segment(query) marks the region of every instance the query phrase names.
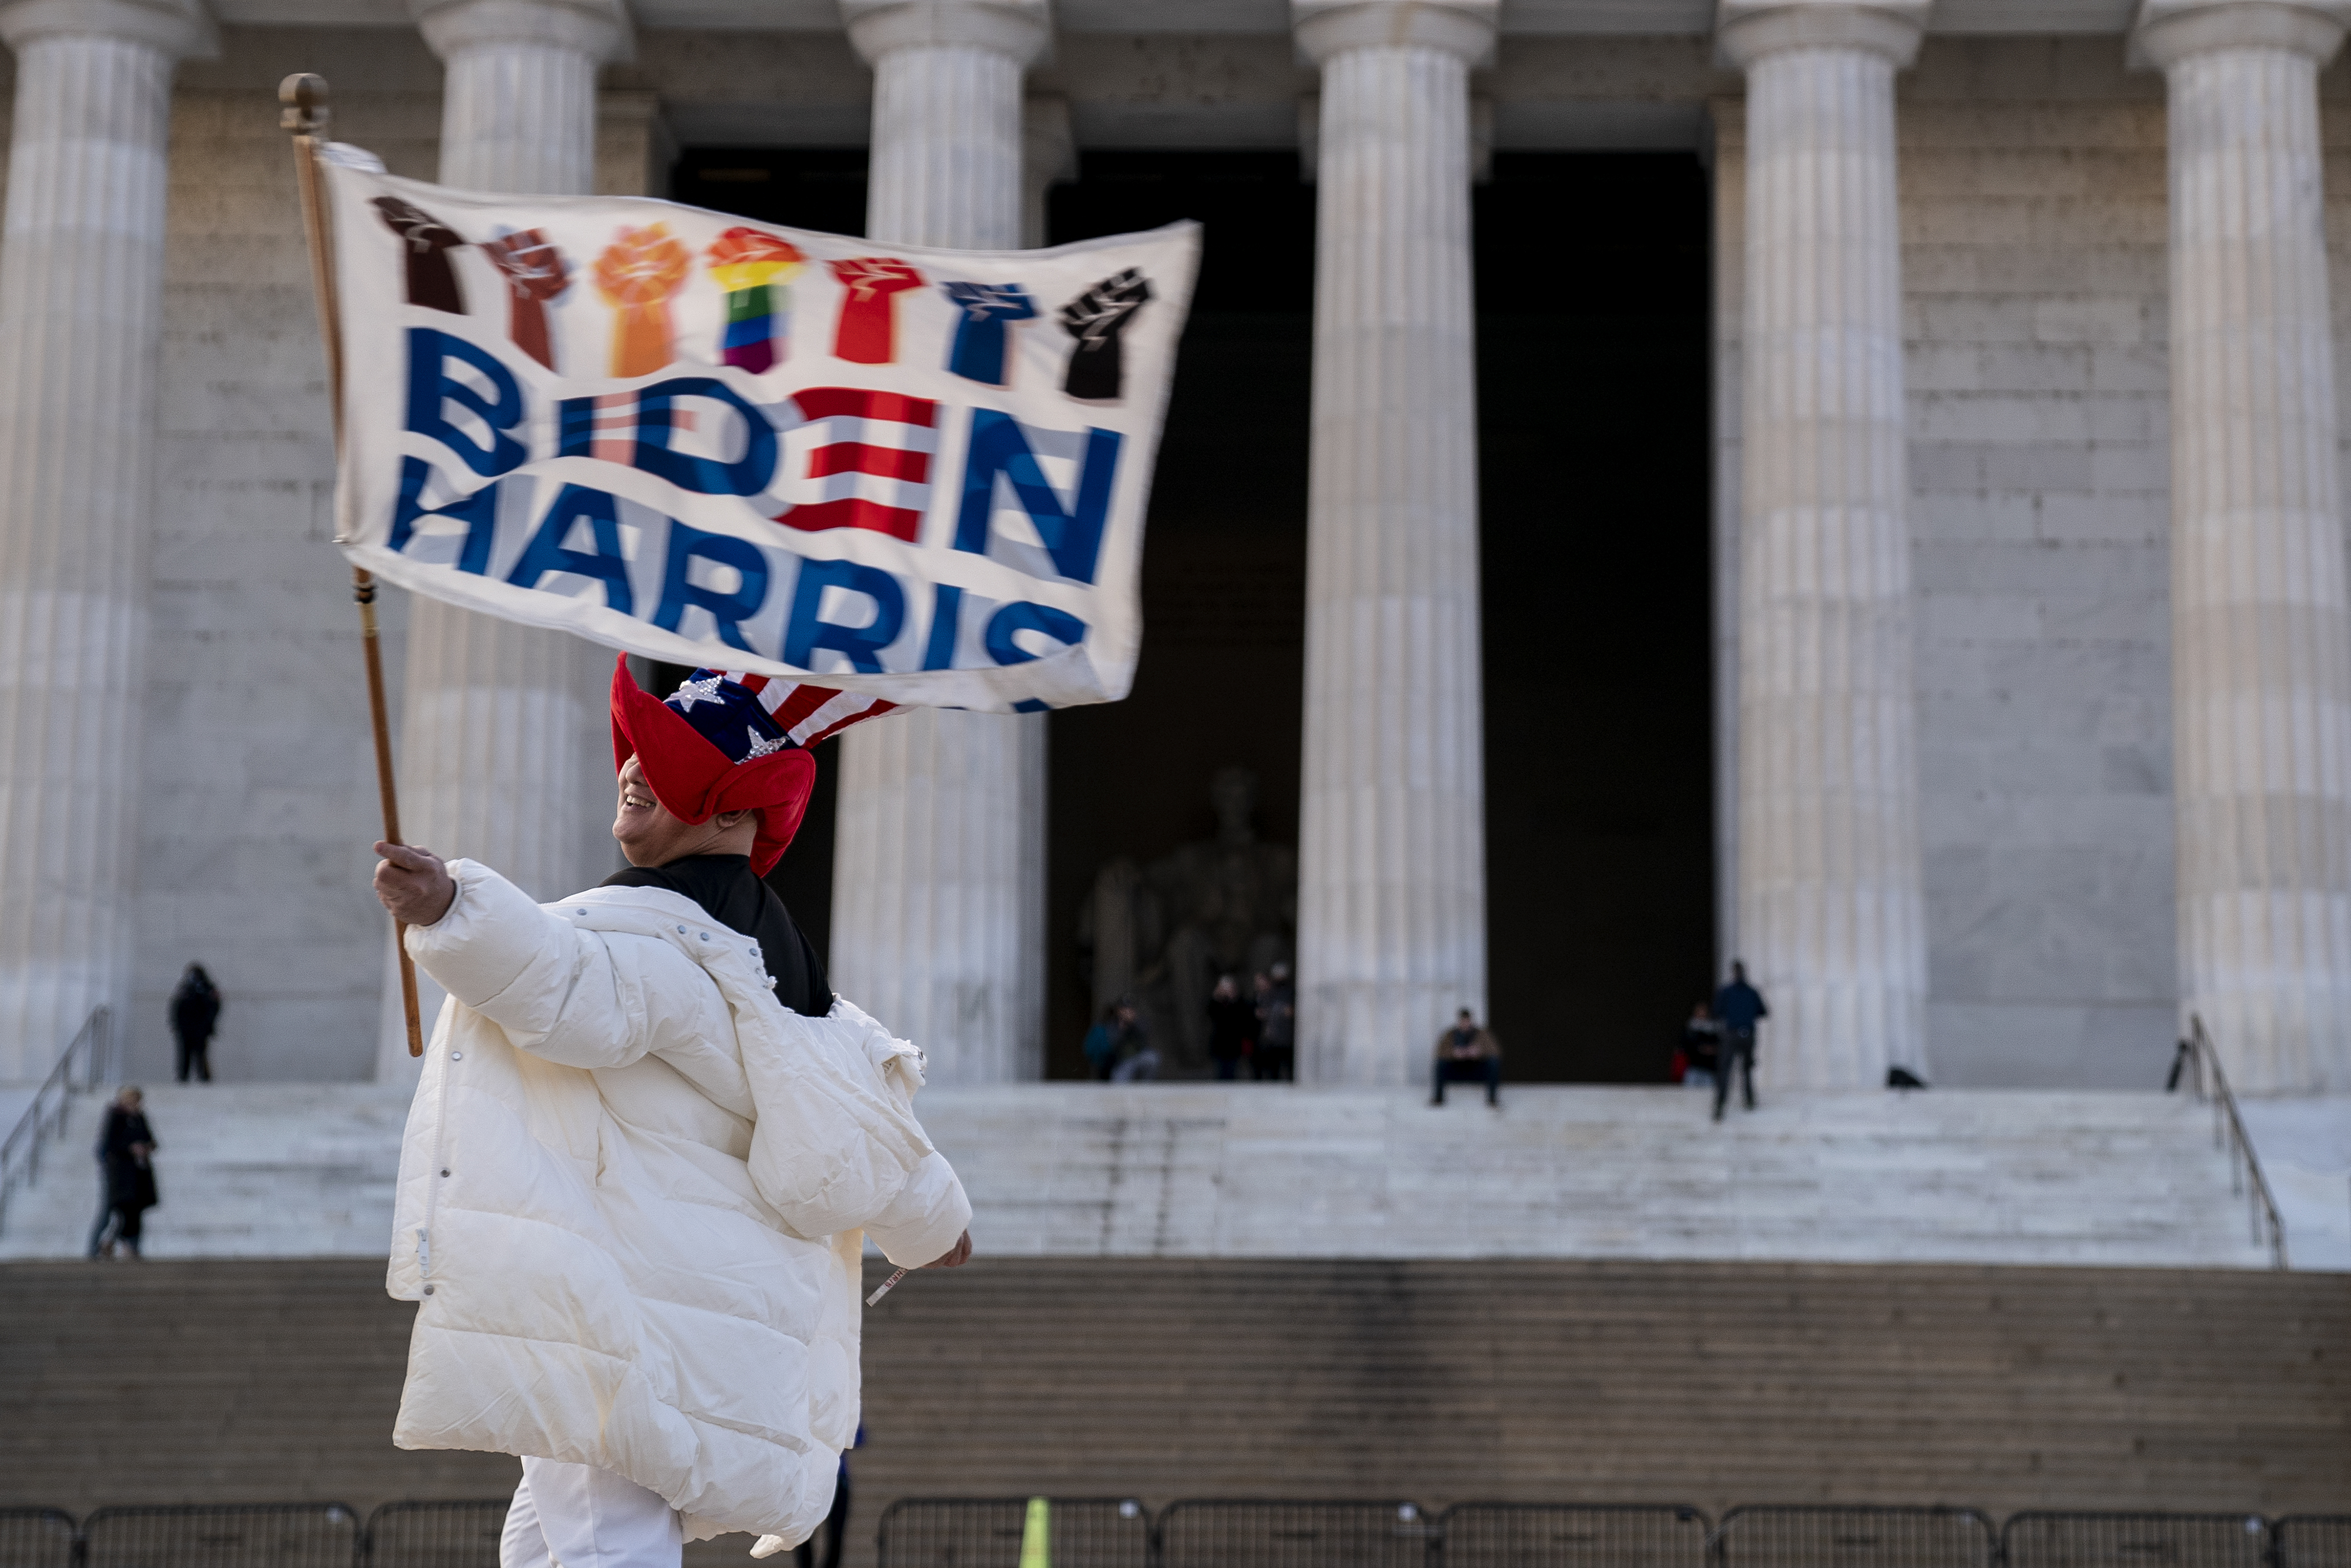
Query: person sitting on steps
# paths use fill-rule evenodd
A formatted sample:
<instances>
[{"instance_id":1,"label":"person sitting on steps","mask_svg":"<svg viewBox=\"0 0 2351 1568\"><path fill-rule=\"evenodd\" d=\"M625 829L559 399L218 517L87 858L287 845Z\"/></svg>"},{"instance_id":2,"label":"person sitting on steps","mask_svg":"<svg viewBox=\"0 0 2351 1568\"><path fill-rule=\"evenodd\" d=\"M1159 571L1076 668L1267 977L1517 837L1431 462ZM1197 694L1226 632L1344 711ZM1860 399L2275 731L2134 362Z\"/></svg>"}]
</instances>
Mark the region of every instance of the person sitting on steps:
<instances>
[{"instance_id":1,"label":"person sitting on steps","mask_svg":"<svg viewBox=\"0 0 2351 1568\"><path fill-rule=\"evenodd\" d=\"M1502 1051L1493 1032L1476 1024L1470 1009L1461 1009L1455 1024L1438 1036L1434 1059L1432 1106L1442 1106L1448 1081L1484 1081L1489 1106L1498 1108Z\"/></svg>"}]
</instances>

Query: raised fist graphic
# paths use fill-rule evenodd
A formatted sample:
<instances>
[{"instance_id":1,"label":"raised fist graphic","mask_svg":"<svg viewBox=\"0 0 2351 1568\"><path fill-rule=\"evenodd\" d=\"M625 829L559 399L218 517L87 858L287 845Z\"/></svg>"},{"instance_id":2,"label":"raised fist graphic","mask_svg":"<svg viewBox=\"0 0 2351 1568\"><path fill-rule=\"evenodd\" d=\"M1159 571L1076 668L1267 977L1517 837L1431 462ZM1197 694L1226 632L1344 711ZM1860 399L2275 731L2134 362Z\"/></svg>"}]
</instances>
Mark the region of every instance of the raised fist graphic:
<instances>
[{"instance_id":1,"label":"raised fist graphic","mask_svg":"<svg viewBox=\"0 0 2351 1568\"><path fill-rule=\"evenodd\" d=\"M569 282L569 269L559 250L537 228L515 232L483 243L480 248L497 268L508 286L510 338L522 350L550 370L555 369L544 306L565 291Z\"/></svg>"},{"instance_id":2,"label":"raised fist graphic","mask_svg":"<svg viewBox=\"0 0 2351 1568\"><path fill-rule=\"evenodd\" d=\"M1116 401L1123 392L1123 366L1121 335L1136 312L1154 297L1148 281L1137 269L1129 268L1093 285L1061 308L1058 319L1075 340L1062 389L1069 397L1092 401Z\"/></svg>"},{"instance_id":3,"label":"raised fist graphic","mask_svg":"<svg viewBox=\"0 0 2351 1568\"><path fill-rule=\"evenodd\" d=\"M947 367L951 373L992 385L1004 385L1007 380L1006 355L1008 325L1037 317L1036 306L1022 285L950 281L940 287L963 312L951 350Z\"/></svg>"},{"instance_id":4,"label":"raised fist graphic","mask_svg":"<svg viewBox=\"0 0 2351 1568\"><path fill-rule=\"evenodd\" d=\"M921 273L904 261L883 256L831 261L827 266L844 289L833 351L836 358L856 363L891 363L894 358L895 297L900 293L922 286Z\"/></svg>"},{"instance_id":5,"label":"raised fist graphic","mask_svg":"<svg viewBox=\"0 0 2351 1568\"><path fill-rule=\"evenodd\" d=\"M408 303L460 316L466 313L460 285L445 252L469 243L444 224L403 199L386 196L372 199L384 223L403 241Z\"/></svg>"}]
</instances>

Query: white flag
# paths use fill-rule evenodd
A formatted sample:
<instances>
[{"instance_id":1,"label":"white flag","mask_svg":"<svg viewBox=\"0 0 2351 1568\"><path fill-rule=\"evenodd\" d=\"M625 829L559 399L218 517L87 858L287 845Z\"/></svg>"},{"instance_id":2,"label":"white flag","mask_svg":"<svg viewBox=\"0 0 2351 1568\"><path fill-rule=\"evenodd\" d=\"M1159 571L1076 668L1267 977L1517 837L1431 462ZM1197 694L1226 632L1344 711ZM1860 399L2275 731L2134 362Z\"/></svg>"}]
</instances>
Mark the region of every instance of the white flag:
<instances>
[{"instance_id":1,"label":"white flag","mask_svg":"<svg viewBox=\"0 0 2351 1568\"><path fill-rule=\"evenodd\" d=\"M962 253L784 229L642 198L486 196L402 179L339 161L326 164L346 368L339 539L353 562L400 586L508 620L557 628L666 663L805 677L900 704L1017 712L1117 699L1130 688L1141 638L1137 582L1150 474L1197 256L1196 225L1029 252Z\"/></svg>"}]
</instances>

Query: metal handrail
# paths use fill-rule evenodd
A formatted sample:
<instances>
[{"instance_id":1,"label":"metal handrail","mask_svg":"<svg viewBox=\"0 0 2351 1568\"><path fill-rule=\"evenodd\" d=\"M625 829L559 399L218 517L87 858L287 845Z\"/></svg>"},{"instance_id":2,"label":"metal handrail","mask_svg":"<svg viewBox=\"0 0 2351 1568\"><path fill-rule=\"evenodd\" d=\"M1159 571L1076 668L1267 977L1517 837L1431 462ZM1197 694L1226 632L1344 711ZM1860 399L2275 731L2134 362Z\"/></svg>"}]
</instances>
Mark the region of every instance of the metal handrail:
<instances>
[{"instance_id":1,"label":"metal handrail","mask_svg":"<svg viewBox=\"0 0 2351 1568\"><path fill-rule=\"evenodd\" d=\"M2252 1240L2258 1245L2264 1240L2264 1227L2275 1270L2284 1270L2290 1267L2285 1233L2273 1195L2263 1175L2218 1056L2199 1016L2191 1014L2189 1034L2179 1040L2166 1090L2176 1090L2185 1070L2196 1099L2215 1103L2215 1144L2231 1152L2231 1193L2250 1193ZM2209 1070L2211 1088L2208 1093L2205 1075Z\"/></svg>"},{"instance_id":2,"label":"metal handrail","mask_svg":"<svg viewBox=\"0 0 2351 1568\"><path fill-rule=\"evenodd\" d=\"M8 1201L18 1186L36 1179L43 1142L61 1134L72 1094L95 1088L108 1080L113 1066L110 1008L102 1005L94 1008L0 1147L0 1227L5 1227Z\"/></svg>"}]
</instances>

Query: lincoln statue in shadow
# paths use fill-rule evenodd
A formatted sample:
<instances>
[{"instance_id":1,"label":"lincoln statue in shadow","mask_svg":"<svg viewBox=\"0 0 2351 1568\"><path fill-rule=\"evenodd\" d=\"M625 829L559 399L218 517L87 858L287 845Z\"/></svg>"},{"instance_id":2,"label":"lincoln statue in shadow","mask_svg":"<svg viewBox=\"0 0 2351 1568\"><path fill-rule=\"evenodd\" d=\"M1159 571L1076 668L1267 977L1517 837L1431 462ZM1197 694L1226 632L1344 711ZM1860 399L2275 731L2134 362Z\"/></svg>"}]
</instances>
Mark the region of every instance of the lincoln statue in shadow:
<instances>
[{"instance_id":1,"label":"lincoln statue in shadow","mask_svg":"<svg viewBox=\"0 0 2351 1568\"><path fill-rule=\"evenodd\" d=\"M1219 827L1216 838L1192 842L1145 866L1124 855L1102 866L1077 921L1081 973L1089 979L1094 1018L1124 998L1134 1001L1153 1038L1176 1071L1187 1074L1204 1069L1208 1060L1208 999L1218 975L1235 974L1246 996L1254 975L1292 957L1297 904L1297 860L1294 847L1262 842L1254 829L1259 781L1246 768L1226 767L1213 776L1208 792Z\"/></svg>"}]
</instances>

